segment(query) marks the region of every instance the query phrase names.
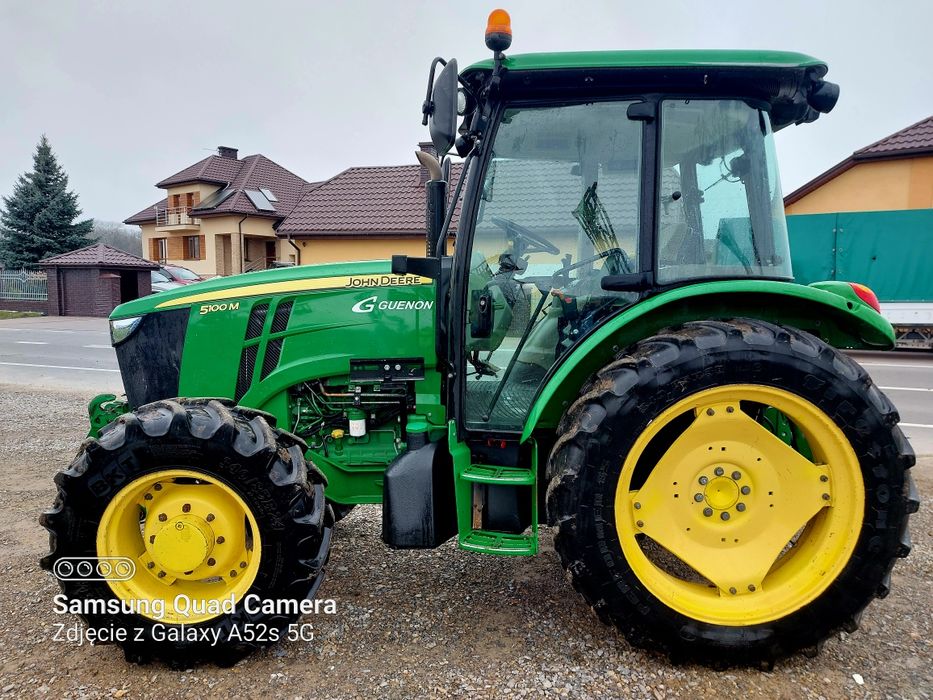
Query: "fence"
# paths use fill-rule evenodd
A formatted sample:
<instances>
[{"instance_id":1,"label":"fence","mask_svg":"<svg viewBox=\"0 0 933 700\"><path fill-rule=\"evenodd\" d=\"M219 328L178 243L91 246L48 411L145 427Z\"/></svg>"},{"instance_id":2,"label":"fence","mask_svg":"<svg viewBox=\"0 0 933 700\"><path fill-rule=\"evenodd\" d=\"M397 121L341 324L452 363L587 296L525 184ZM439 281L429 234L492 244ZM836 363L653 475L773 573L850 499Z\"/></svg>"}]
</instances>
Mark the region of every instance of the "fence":
<instances>
[{"instance_id":1,"label":"fence","mask_svg":"<svg viewBox=\"0 0 933 700\"><path fill-rule=\"evenodd\" d=\"M0 300L25 301L46 301L48 297L46 271L24 269L17 270L0 270Z\"/></svg>"}]
</instances>

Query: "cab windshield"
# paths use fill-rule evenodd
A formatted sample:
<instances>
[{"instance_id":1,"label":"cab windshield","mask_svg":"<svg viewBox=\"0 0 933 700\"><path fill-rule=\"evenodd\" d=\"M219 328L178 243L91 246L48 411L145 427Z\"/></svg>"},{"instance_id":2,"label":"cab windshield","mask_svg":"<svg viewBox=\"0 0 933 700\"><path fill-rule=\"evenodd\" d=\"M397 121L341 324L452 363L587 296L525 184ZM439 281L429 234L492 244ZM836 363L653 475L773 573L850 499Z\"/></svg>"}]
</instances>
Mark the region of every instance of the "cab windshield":
<instances>
[{"instance_id":1,"label":"cab windshield","mask_svg":"<svg viewBox=\"0 0 933 700\"><path fill-rule=\"evenodd\" d=\"M662 284L704 277L761 277L792 279L787 233L770 122L767 113L739 100L666 100L661 103L661 153L658 210L657 280Z\"/></svg>"}]
</instances>

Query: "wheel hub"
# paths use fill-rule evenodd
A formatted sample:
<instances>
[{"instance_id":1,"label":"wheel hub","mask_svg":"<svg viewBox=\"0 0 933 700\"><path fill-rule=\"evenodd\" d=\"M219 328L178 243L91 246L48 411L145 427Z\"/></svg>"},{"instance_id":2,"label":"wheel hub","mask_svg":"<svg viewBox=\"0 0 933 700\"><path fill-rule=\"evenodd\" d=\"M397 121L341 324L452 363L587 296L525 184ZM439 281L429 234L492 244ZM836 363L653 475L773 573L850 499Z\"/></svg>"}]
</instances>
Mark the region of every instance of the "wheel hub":
<instances>
[{"instance_id":1,"label":"wheel hub","mask_svg":"<svg viewBox=\"0 0 933 700\"><path fill-rule=\"evenodd\" d=\"M180 516L166 523L154 536L154 540L147 547L152 558L158 567L179 575L192 571L203 564L214 546L214 536L209 525L199 517Z\"/></svg>"},{"instance_id":2,"label":"wheel hub","mask_svg":"<svg viewBox=\"0 0 933 700\"><path fill-rule=\"evenodd\" d=\"M719 476L708 482L703 492L705 500L713 509L723 511L730 509L737 503L740 493L739 486L731 477Z\"/></svg>"}]
</instances>

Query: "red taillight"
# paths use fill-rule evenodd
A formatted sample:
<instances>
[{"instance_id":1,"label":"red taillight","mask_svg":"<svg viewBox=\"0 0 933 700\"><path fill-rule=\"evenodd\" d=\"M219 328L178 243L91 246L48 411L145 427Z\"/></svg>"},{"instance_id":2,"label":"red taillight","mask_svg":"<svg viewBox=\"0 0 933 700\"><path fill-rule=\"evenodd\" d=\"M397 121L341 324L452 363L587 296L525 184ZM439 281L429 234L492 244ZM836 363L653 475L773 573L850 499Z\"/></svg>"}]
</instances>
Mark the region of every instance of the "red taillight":
<instances>
[{"instance_id":1,"label":"red taillight","mask_svg":"<svg viewBox=\"0 0 933 700\"><path fill-rule=\"evenodd\" d=\"M849 282L850 285L857 296L864 302L876 311L881 313L881 309L879 301L875 293L867 286L857 283Z\"/></svg>"}]
</instances>

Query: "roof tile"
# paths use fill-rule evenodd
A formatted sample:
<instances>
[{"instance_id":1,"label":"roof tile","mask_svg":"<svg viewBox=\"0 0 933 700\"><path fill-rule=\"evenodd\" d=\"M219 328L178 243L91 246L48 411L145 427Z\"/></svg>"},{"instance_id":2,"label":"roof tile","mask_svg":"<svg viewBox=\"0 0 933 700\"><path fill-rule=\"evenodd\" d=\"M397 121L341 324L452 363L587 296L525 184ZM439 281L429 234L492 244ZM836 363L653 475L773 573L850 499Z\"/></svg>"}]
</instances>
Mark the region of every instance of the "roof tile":
<instances>
[{"instance_id":1,"label":"roof tile","mask_svg":"<svg viewBox=\"0 0 933 700\"><path fill-rule=\"evenodd\" d=\"M195 207L191 214L198 216L221 214L252 214L282 218L289 214L297 203L309 184L302 178L260 154L244 157L239 162L242 166L228 186L236 190L236 194L214 209L202 211ZM275 212L260 212L243 192L248 189L257 190L262 187L270 189L279 201L271 203L275 208Z\"/></svg>"},{"instance_id":2,"label":"roof tile","mask_svg":"<svg viewBox=\"0 0 933 700\"><path fill-rule=\"evenodd\" d=\"M854 152L854 157L858 159L897 154L899 152L913 152L927 150L933 150L933 115Z\"/></svg>"},{"instance_id":3,"label":"roof tile","mask_svg":"<svg viewBox=\"0 0 933 700\"><path fill-rule=\"evenodd\" d=\"M223 157L216 155L211 155L157 183L156 187L165 188L191 182L211 182L219 184L226 184L232 181L240 169L241 161L234 158Z\"/></svg>"},{"instance_id":4,"label":"roof tile","mask_svg":"<svg viewBox=\"0 0 933 700\"><path fill-rule=\"evenodd\" d=\"M425 189L419 165L353 167L314 187L309 186L299 202L278 228L279 234L306 235L425 235ZM459 163L452 166L451 181L454 186L463 166ZM455 213L450 227L455 230L458 211Z\"/></svg>"},{"instance_id":5,"label":"roof tile","mask_svg":"<svg viewBox=\"0 0 933 700\"><path fill-rule=\"evenodd\" d=\"M144 269L154 269L159 268L157 264L126 252L114 248L102 243L99 243L73 251L46 258L40 261L43 266L78 267L106 267Z\"/></svg>"},{"instance_id":6,"label":"roof tile","mask_svg":"<svg viewBox=\"0 0 933 700\"><path fill-rule=\"evenodd\" d=\"M164 198L159 201L124 220L124 224L140 224L156 220L156 208L165 208L167 205L167 198Z\"/></svg>"},{"instance_id":7,"label":"roof tile","mask_svg":"<svg viewBox=\"0 0 933 700\"><path fill-rule=\"evenodd\" d=\"M237 192L217 207L205 210L193 209L192 214L200 217L217 215L246 214L280 219L288 215L304 193L317 183L309 183L261 154L257 154L238 159L210 156L158 183L157 187L164 188L190 182L207 182L233 188ZM244 193L244 189L254 189L269 188L279 201L273 203L275 212L259 211ZM156 209L167 207L167 197L123 221L127 224L139 224L155 221Z\"/></svg>"}]
</instances>

